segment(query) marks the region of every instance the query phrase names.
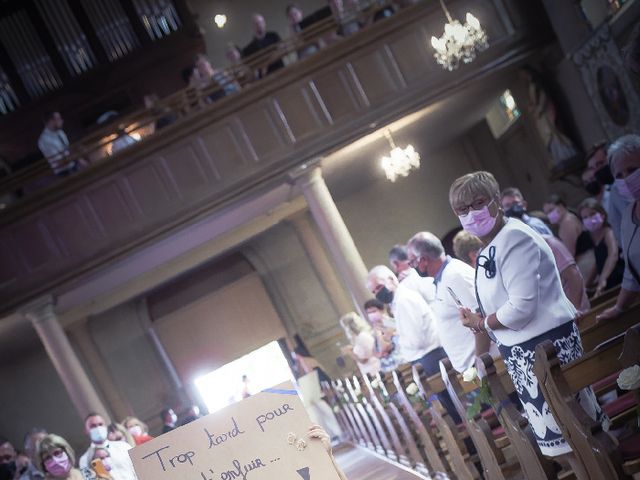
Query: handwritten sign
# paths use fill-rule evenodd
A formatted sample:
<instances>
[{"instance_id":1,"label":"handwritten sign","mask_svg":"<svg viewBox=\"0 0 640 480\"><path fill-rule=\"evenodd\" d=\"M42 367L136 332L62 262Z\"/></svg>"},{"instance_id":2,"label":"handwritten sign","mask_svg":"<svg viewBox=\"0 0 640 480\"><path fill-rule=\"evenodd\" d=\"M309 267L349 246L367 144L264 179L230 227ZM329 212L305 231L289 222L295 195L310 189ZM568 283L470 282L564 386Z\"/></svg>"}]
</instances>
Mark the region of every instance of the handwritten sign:
<instances>
[{"instance_id":1,"label":"handwritten sign","mask_svg":"<svg viewBox=\"0 0 640 480\"><path fill-rule=\"evenodd\" d=\"M129 451L139 480L236 480L339 480L338 475L329 456L320 441L309 439L306 435L311 422L291 382L286 382L156 438ZM304 438L306 445L305 449L297 442Z\"/></svg>"}]
</instances>

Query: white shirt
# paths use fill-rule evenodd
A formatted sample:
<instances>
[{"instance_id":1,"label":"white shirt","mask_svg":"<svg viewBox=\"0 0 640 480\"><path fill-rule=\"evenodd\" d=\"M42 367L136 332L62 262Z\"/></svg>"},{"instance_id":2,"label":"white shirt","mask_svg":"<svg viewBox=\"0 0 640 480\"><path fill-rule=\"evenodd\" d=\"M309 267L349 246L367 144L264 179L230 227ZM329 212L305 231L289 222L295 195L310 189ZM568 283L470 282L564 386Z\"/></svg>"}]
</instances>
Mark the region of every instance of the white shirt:
<instances>
[{"instance_id":1,"label":"white shirt","mask_svg":"<svg viewBox=\"0 0 640 480\"><path fill-rule=\"evenodd\" d=\"M458 307L448 291L448 287L456 294L464 306L474 311L478 308L474 288L474 280L475 270L467 264L459 260L450 258L435 284L436 288L436 300L430 305L435 315L437 333L444 349L454 368L459 372L463 372L475 364L475 337L471 330L462 324Z\"/></svg>"},{"instance_id":2,"label":"white shirt","mask_svg":"<svg viewBox=\"0 0 640 480\"><path fill-rule=\"evenodd\" d=\"M634 223L633 216L634 204L632 203L626 210L623 215L621 221L621 246L623 253L626 266L622 283L622 288L631 291L640 292L640 284L633 275L631 264L640 277L640 227Z\"/></svg>"},{"instance_id":3,"label":"white shirt","mask_svg":"<svg viewBox=\"0 0 640 480\"><path fill-rule=\"evenodd\" d=\"M353 353L359 358L367 360L363 362L358 361L358 366L363 374L367 374L369 373L375 375L380 371L380 360L376 357L374 352L375 346L375 339L371 332L362 331L358 334L354 341Z\"/></svg>"},{"instance_id":4,"label":"white shirt","mask_svg":"<svg viewBox=\"0 0 640 480\"><path fill-rule=\"evenodd\" d=\"M106 448L109 452L112 468L110 473L115 480L138 480L130 458L128 452L132 448L128 443L121 441L106 441L103 445L97 445L92 443L88 450L83 454L79 461L79 466L81 469L86 468L90 468L90 464L93 457L95 448Z\"/></svg>"},{"instance_id":5,"label":"white shirt","mask_svg":"<svg viewBox=\"0 0 640 480\"><path fill-rule=\"evenodd\" d=\"M494 334L499 342L507 346L512 346L531 339L574 319L576 315L576 310L563 291L560 277L552 251L543 238L522 222L514 219L506 219L506 224L491 242L480 252L481 256L489 257L491 247L495 247L496 272L494 278L487 278L485 268L478 266L476 283L481 305L486 316L496 313L498 321L507 328L494 329ZM485 259L479 257L478 265L482 265Z\"/></svg>"},{"instance_id":6,"label":"white shirt","mask_svg":"<svg viewBox=\"0 0 640 480\"><path fill-rule=\"evenodd\" d=\"M42 154L46 158L55 174L61 173L73 167L73 163L62 165L66 157L70 155L69 148L69 142L65 133L62 129L55 131L44 128L38 140L38 146Z\"/></svg>"},{"instance_id":7,"label":"white shirt","mask_svg":"<svg viewBox=\"0 0 640 480\"><path fill-rule=\"evenodd\" d=\"M436 293L436 289L434 283L433 278L429 277L421 277L414 268L409 268L407 275L399 282L402 284L412 290L420 294L427 303L431 304L431 302L435 301Z\"/></svg>"},{"instance_id":8,"label":"white shirt","mask_svg":"<svg viewBox=\"0 0 640 480\"><path fill-rule=\"evenodd\" d=\"M395 319L399 345L404 359L410 362L417 360L440 346L440 342L437 335L433 311L420 295L402 284L398 284L391 307Z\"/></svg>"}]
</instances>

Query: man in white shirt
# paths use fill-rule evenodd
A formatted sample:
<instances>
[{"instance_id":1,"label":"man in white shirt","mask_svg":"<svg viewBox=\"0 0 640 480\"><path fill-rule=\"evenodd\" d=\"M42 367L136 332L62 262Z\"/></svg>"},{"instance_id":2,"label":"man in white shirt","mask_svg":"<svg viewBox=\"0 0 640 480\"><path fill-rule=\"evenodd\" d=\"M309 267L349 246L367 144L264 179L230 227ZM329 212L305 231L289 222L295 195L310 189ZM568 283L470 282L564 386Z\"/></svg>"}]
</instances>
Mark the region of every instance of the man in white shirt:
<instances>
[{"instance_id":1,"label":"man in white shirt","mask_svg":"<svg viewBox=\"0 0 640 480\"><path fill-rule=\"evenodd\" d=\"M79 465L80 469L89 468L96 448L100 447L108 450L111 461L111 469L110 473L114 479L121 480L137 480L133 465L127 451L132 448L128 443L121 441L109 441L107 437L108 433L106 424L101 415L95 413L91 413L86 417L85 424L85 430L91 441L91 445L79 460Z\"/></svg>"},{"instance_id":2,"label":"man in white shirt","mask_svg":"<svg viewBox=\"0 0 640 480\"><path fill-rule=\"evenodd\" d=\"M74 160L69 162L66 158L70 156L69 141L66 134L62 129L64 122L60 113L56 111L46 113L44 117L45 127L38 140L38 146L41 152L48 162L55 174L61 176L65 176L78 170L78 163Z\"/></svg>"},{"instance_id":3,"label":"man in white shirt","mask_svg":"<svg viewBox=\"0 0 640 480\"><path fill-rule=\"evenodd\" d=\"M447 356L441 345L436 330L436 323L432 310L422 296L399 282L394 273L387 267L383 265L378 265L369 272L367 283L368 288L378 300L390 306L395 319L399 345L404 359L413 364L420 363L428 377L439 373L439 360ZM448 394L444 392L437 396L455 423L462 422Z\"/></svg>"},{"instance_id":4,"label":"man in white shirt","mask_svg":"<svg viewBox=\"0 0 640 480\"><path fill-rule=\"evenodd\" d=\"M421 277L409 264L406 245L396 244L389 252L388 256L391 269L398 279L400 283L412 290L420 294L429 305L435 300L436 290L432 277Z\"/></svg>"},{"instance_id":5,"label":"man in white shirt","mask_svg":"<svg viewBox=\"0 0 640 480\"><path fill-rule=\"evenodd\" d=\"M433 277L436 290L436 299L431 305L435 315L437 332L443 347L454 368L459 372L463 372L474 365L476 356L489 350L490 341L485 333L475 335L461 323L459 308L449 291L451 289L463 305L475 311L478 307L475 293L474 280L475 270L464 262L446 255L442 243L436 236L429 232L419 232L410 239L407 245L409 262L416 270L419 275Z\"/></svg>"}]
</instances>

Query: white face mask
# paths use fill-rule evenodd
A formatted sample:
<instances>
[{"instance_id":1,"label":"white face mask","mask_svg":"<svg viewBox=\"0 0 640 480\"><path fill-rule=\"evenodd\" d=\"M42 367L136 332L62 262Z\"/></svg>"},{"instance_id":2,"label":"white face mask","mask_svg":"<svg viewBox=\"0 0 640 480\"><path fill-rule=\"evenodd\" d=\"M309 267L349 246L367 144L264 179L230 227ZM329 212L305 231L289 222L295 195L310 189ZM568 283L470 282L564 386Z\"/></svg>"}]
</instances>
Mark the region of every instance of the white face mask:
<instances>
[{"instance_id":1,"label":"white face mask","mask_svg":"<svg viewBox=\"0 0 640 480\"><path fill-rule=\"evenodd\" d=\"M96 444L100 444L104 442L107 438L108 432L107 427L103 425L104 426L99 426L91 428L89 432L92 442Z\"/></svg>"},{"instance_id":2,"label":"white face mask","mask_svg":"<svg viewBox=\"0 0 640 480\"><path fill-rule=\"evenodd\" d=\"M140 436L143 434L143 430L141 426L137 425L134 425L128 429L129 433L135 437L136 436Z\"/></svg>"}]
</instances>

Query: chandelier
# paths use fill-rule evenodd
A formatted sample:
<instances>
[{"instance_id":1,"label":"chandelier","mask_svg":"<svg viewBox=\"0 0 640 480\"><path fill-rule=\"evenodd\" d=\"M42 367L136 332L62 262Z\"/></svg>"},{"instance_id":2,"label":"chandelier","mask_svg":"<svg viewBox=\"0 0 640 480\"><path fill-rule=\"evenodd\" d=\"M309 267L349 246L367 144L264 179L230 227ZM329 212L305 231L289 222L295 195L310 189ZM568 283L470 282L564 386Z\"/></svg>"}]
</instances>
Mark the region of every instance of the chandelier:
<instances>
[{"instance_id":1,"label":"chandelier","mask_svg":"<svg viewBox=\"0 0 640 480\"><path fill-rule=\"evenodd\" d=\"M415 150L412 145L407 145L404 149L396 146L388 130L384 132L391 149L389 156L382 157L381 162L382 167L388 180L394 183L398 176L406 177L412 169L418 169L420 166L420 155Z\"/></svg>"},{"instance_id":2,"label":"chandelier","mask_svg":"<svg viewBox=\"0 0 640 480\"><path fill-rule=\"evenodd\" d=\"M464 25L457 20L453 19L446 7L443 0L439 1L448 21L444 27L444 34L439 38L432 36L431 43L436 52L434 56L439 64L449 71L456 69L459 65L460 61L464 63L469 63L475 59L478 52L480 52L488 48L488 42L486 33L482 28L478 19L470 13L466 13L466 21Z\"/></svg>"}]
</instances>

